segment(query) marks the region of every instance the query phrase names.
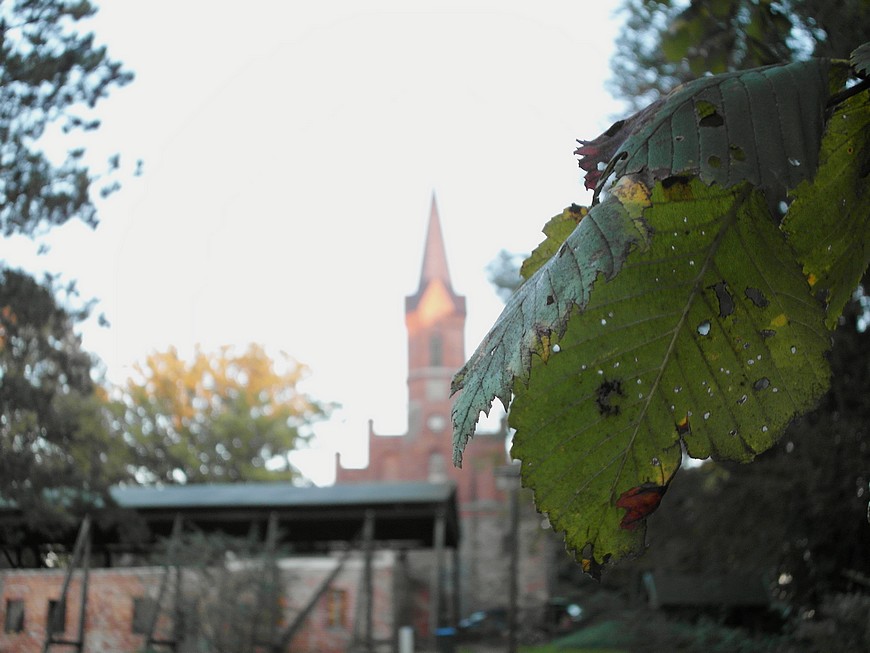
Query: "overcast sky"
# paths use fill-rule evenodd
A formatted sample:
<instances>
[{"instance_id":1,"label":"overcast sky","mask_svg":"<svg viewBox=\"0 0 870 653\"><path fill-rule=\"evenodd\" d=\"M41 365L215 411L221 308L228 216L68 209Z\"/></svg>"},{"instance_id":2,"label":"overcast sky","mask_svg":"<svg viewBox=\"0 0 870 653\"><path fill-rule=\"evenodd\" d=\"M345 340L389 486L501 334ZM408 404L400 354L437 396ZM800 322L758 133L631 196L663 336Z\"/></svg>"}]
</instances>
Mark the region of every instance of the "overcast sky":
<instances>
[{"instance_id":1,"label":"overcast sky","mask_svg":"<svg viewBox=\"0 0 870 653\"><path fill-rule=\"evenodd\" d=\"M543 2L264 2L127 0L104 4L92 25L98 37L137 77L98 108L103 127L87 142L95 160L119 150L129 170L136 159L144 159L144 175L125 179L124 189L99 205L100 226L94 231L73 223L49 234L50 254L33 259L34 244L19 240L7 244L7 263L60 272L77 281L84 297L96 297L111 326L99 329L93 321L83 328L85 347L103 359L110 382L124 382L132 364L173 345L187 355L197 342L209 351L226 344L263 343L271 352L284 351L312 368L304 389L316 398L344 405L330 422L318 428L317 449L297 458L317 483L330 483L334 452L341 449L351 462L363 463L367 418L379 433L404 433L407 419L405 297L417 288L431 195L437 195L454 289L468 298L467 354L471 353L502 309L484 270L500 249L528 252L539 242L544 221L573 202L589 202L573 152L576 138L592 138L608 127L621 109L604 88L617 27L615 0Z\"/></svg>"}]
</instances>

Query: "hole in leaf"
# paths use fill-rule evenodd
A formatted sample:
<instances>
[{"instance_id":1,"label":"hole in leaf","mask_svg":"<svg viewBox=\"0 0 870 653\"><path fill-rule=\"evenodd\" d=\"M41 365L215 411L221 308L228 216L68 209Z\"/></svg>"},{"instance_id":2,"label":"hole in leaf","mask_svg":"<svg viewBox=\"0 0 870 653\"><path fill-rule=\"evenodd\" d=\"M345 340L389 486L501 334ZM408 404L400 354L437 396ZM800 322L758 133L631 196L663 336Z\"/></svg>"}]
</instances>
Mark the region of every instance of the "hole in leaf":
<instances>
[{"instance_id":1,"label":"hole in leaf","mask_svg":"<svg viewBox=\"0 0 870 653\"><path fill-rule=\"evenodd\" d=\"M712 155L708 157L708 164L713 168L717 169L721 167L721 160L717 155Z\"/></svg>"},{"instance_id":2,"label":"hole in leaf","mask_svg":"<svg viewBox=\"0 0 870 653\"><path fill-rule=\"evenodd\" d=\"M748 287L745 290L746 297L751 300L756 307L762 308L768 306L769 302L760 289Z\"/></svg>"},{"instance_id":3,"label":"hole in leaf","mask_svg":"<svg viewBox=\"0 0 870 653\"><path fill-rule=\"evenodd\" d=\"M743 149L736 145L730 145L729 148L732 158L737 161L744 161L746 157Z\"/></svg>"},{"instance_id":4,"label":"hole in leaf","mask_svg":"<svg viewBox=\"0 0 870 653\"><path fill-rule=\"evenodd\" d=\"M698 123L700 127L720 127L724 125L724 119L718 112L717 106L705 100L698 100L695 104L696 113L699 119Z\"/></svg>"},{"instance_id":5,"label":"hole in leaf","mask_svg":"<svg viewBox=\"0 0 870 653\"><path fill-rule=\"evenodd\" d=\"M546 299L546 304L549 305L553 304L555 301L555 299L553 295L548 295Z\"/></svg>"},{"instance_id":6,"label":"hole in leaf","mask_svg":"<svg viewBox=\"0 0 870 653\"><path fill-rule=\"evenodd\" d=\"M683 175L684 176L676 175L672 175L662 180L662 187L666 190L670 189L677 185L686 185L690 182L690 177Z\"/></svg>"},{"instance_id":7,"label":"hole in leaf","mask_svg":"<svg viewBox=\"0 0 870 653\"><path fill-rule=\"evenodd\" d=\"M598 387L597 391L596 404L599 410L599 414L606 417L619 415L620 411L620 406L613 403L616 397L625 397L620 380L613 380L605 379Z\"/></svg>"},{"instance_id":8,"label":"hole in leaf","mask_svg":"<svg viewBox=\"0 0 870 653\"><path fill-rule=\"evenodd\" d=\"M715 292L719 307L719 316L724 318L730 315L734 312L734 301L732 296L728 290L727 285L725 281L721 281L709 287Z\"/></svg>"},{"instance_id":9,"label":"hole in leaf","mask_svg":"<svg viewBox=\"0 0 870 653\"><path fill-rule=\"evenodd\" d=\"M562 350L561 349L560 345L556 344L554 344L551 349L553 353L558 353Z\"/></svg>"},{"instance_id":10,"label":"hole in leaf","mask_svg":"<svg viewBox=\"0 0 870 653\"><path fill-rule=\"evenodd\" d=\"M737 404L740 405L744 404L747 400L747 395L743 394L740 399L737 400Z\"/></svg>"},{"instance_id":11,"label":"hole in leaf","mask_svg":"<svg viewBox=\"0 0 870 653\"><path fill-rule=\"evenodd\" d=\"M711 324L709 320L705 320L698 325L697 330L698 333L703 336L707 336L710 332L711 328Z\"/></svg>"},{"instance_id":12,"label":"hole in leaf","mask_svg":"<svg viewBox=\"0 0 870 653\"><path fill-rule=\"evenodd\" d=\"M763 390L770 386L770 380L766 377L762 377L756 381L753 385L753 389L757 391Z\"/></svg>"},{"instance_id":13,"label":"hole in leaf","mask_svg":"<svg viewBox=\"0 0 870 653\"><path fill-rule=\"evenodd\" d=\"M698 123L700 127L720 127L724 125L724 120L720 114L715 112L709 115L708 115L701 119Z\"/></svg>"},{"instance_id":14,"label":"hole in leaf","mask_svg":"<svg viewBox=\"0 0 870 653\"><path fill-rule=\"evenodd\" d=\"M625 122L625 120L619 120L614 123L609 127L605 133L606 136L612 136L618 132L621 129Z\"/></svg>"},{"instance_id":15,"label":"hole in leaf","mask_svg":"<svg viewBox=\"0 0 870 653\"><path fill-rule=\"evenodd\" d=\"M774 336L776 333L776 331L771 329L765 329L760 331L760 335L765 339Z\"/></svg>"}]
</instances>

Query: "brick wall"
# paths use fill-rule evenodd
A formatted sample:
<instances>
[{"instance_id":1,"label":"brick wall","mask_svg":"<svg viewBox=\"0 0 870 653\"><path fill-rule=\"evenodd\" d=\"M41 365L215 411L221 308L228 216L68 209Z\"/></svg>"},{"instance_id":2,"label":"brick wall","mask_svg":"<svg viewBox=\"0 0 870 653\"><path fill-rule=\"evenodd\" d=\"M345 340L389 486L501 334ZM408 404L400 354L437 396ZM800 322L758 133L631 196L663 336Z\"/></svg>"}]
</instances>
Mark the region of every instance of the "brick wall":
<instances>
[{"instance_id":1,"label":"brick wall","mask_svg":"<svg viewBox=\"0 0 870 653\"><path fill-rule=\"evenodd\" d=\"M134 652L141 647L144 637L131 633L133 597L143 596L150 592L156 593L160 569L145 568L124 570L92 570L90 576L86 620L85 650L97 652ZM41 651L45 639L49 600L59 600L65 576L64 570L5 570L0 573L0 619L5 627L7 606L10 600L22 600L24 605L24 630L19 633L0 632L0 650L4 653L28 653ZM66 626L61 637L65 639L76 639L78 631L82 575L77 573L70 584L66 612Z\"/></svg>"},{"instance_id":2,"label":"brick wall","mask_svg":"<svg viewBox=\"0 0 870 653\"><path fill-rule=\"evenodd\" d=\"M133 633L134 598L139 597L157 597L163 572L162 567L91 569L88 592L84 651L88 653L136 653L144 647L145 635ZM362 633L362 605L359 593L362 581L363 563L361 556L353 556L330 585L330 590L319 599L293 642L292 651L302 653L344 653L356 632ZM40 653L45 640L49 601L60 597L65 574L62 570L8 570L0 570L0 625L5 626L9 601L22 601L24 606L23 632L0 631L0 653ZM281 632L310 600L337 562L333 557L285 558L278 565L282 591L278 607L279 620L275 632ZM376 641L391 642L393 635L393 596L395 557L392 552L378 552L374 557L372 567L373 604L373 636ZM230 587L228 579L214 582L221 575L205 576L187 569L181 578L187 605L196 605L187 620L188 624L197 623L203 636L220 641L219 623L208 622L216 595ZM77 571L70 586L63 639L77 639L82 574ZM172 633L170 590L158 623L157 637L169 637ZM223 597L225 605L233 606L232 600L241 604L248 598L256 604L256 597L243 594ZM246 566L240 563L223 572L223 576L241 576ZM59 646L52 651L65 650Z\"/></svg>"}]
</instances>

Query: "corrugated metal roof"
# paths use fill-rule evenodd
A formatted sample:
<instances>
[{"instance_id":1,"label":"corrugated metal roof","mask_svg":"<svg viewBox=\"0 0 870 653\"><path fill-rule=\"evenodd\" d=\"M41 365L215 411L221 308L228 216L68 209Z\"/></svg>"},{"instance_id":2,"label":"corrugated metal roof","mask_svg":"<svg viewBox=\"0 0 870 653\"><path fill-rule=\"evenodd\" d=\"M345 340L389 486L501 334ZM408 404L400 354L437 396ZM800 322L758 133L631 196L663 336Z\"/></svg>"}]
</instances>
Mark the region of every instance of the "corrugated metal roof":
<instances>
[{"instance_id":1,"label":"corrugated metal roof","mask_svg":"<svg viewBox=\"0 0 870 653\"><path fill-rule=\"evenodd\" d=\"M154 509L259 507L268 508L315 507L408 504L428 504L448 501L455 492L455 487L451 484L418 483L376 483L314 487L300 487L285 483L254 483L198 484L156 487L113 487L110 494L120 507L142 510Z\"/></svg>"}]
</instances>

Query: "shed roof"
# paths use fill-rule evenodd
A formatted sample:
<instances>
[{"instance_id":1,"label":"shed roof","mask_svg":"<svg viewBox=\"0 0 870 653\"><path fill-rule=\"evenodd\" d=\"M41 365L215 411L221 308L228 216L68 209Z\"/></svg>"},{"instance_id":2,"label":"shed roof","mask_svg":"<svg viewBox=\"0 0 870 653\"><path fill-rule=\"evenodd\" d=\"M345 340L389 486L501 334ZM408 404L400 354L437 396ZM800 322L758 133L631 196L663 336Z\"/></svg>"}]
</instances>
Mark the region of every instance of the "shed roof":
<instances>
[{"instance_id":1,"label":"shed roof","mask_svg":"<svg viewBox=\"0 0 870 653\"><path fill-rule=\"evenodd\" d=\"M419 505L446 503L456 494L453 485L417 482L399 483L374 483L317 487L302 487L280 482L267 483L242 483L178 485L154 487L150 486L117 486L110 489L111 496L120 507L138 510L227 508L239 507L270 509L300 507L319 507L324 509L345 506L394 506L398 504Z\"/></svg>"},{"instance_id":2,"label":"shed roof","mask_svg":"<svg viewBox=\"0 0 870 653\"><path fill-rule=\"evenodd\" d=\"M271 515L277 519L281 541L302 548L335 541L352 541L358 534L368 513L374 517L374 540L379 541L400 542L410 546L430 547L434 545L435 523L440 516L445 523L445 546L458 546L459 526L455 485L442 483L411 482L407 483L374 483L317 487L299 487L284 483L199 484L157 487L117 487L112 489L112 497L120 507L134 510L157 536L169 535L176 515L180 515L186 523L207 531L214 530L237 535L247 535L256 529L264 532Z\"/></svg>"},{"instance_id":3,"label":"shed roof","mask_svg":"<svg viewBox=\"0 0 870 653\"><path fill-rule=\"evenodd\" d=\"M368 514L374 519L374 541L410 547L433 547L436 543L436 525L443 522L444 546L457 547L460 537L455 485L451 483L373 483L319 487L299 487L286 483L197 484L159 487L117 486L110 491L117 506L139 516L153 538L169 537L177 517L181 517L184 524L205 532L220 532L233 536L264 538L269 520L274 519L278 528L279 542L300 551L320 549L335 542L351 542L359 536ZM0 528L0 549L9 545L72 544L77 530L49 535L29 529L21 511L11 506L0 507L0 524L13 533L15 542L2 541L4 528ZM95 542L99 545L123 544L126 537L112 525L102 526L98 521L94 528Z\"/></svg>"}]
</instances>

